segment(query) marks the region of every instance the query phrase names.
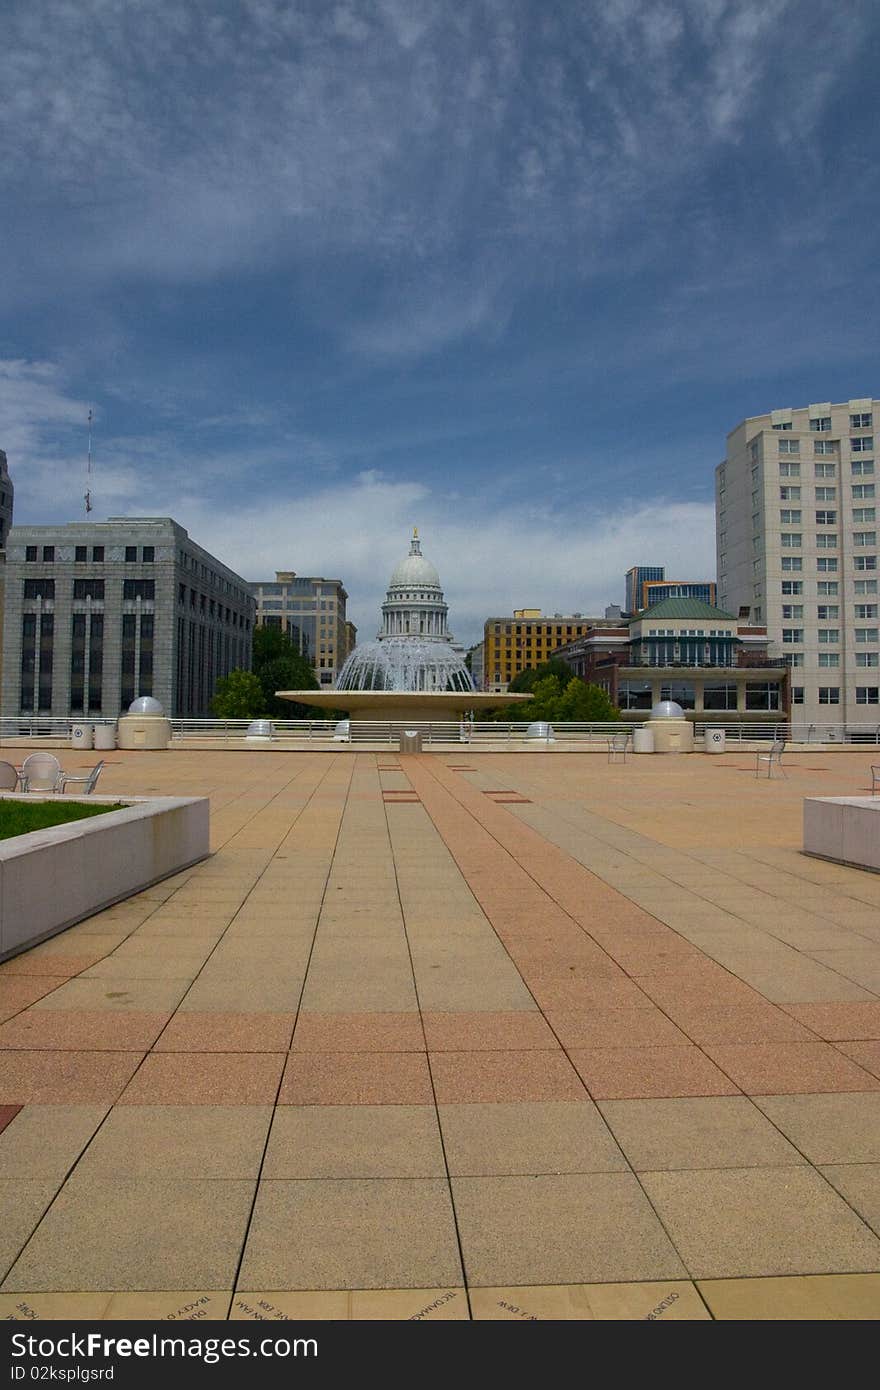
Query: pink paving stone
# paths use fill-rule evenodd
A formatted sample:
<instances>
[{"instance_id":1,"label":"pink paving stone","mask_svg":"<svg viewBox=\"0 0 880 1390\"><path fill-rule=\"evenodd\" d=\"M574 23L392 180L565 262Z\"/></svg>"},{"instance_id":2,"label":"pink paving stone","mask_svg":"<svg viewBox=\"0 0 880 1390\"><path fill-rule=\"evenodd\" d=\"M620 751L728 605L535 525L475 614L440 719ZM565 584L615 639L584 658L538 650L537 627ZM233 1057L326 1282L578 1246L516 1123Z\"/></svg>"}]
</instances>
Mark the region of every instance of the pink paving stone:
<instances>
[{"instance_id":1,"label":"pink paving stone","mask_svg":"<svg viewBox=\"0 0 880 1390\"><path fill-rule=\"evenodd\" d=\"M850 1002L839 1001L824 1003L787 1004L783 1006L786 1012L824 1039L851 1041L880 1039L880 1001Z\"/></svg>"},{"instance_id":2,"label":"pink paving stone","mask_svg":"<svg viewBox=\"0 0 880 1390\"><path fill-rule=\"evenodd\" d=\"M423 1017L429 1051L479 1051L553 1049L559 1046L556 1037L542 1014L538 1010L506 1012L427 1012Z\"/></svg>"},{"instance_id":3,"label":"pink paving stone","mask_svg":"<svg viewBox=\"0 0 880 1390\"><path fill-rule=\"evenodd\" d=\"M582 1101L586 1098L583 1086L563 1051L452 1052L432 1052L429 1056L437 1104L533 1101Z\"/></svg>"},{"instance_id":4,"label":"pink paving stone","mask_svg":"<svg viewBox=\"0 0 880 1390\"><path fill-rule=\"evenodd\" d=\"M129 1014L113 1010L87 1011L43 1009L31 1009L21 1013L0 1026L0 1049L44 1049L112 1051L147 1050L154 1044L171 1015L161 1012L133 1012Z\"/></svg>"},{"instance_id":5,"label":"pink paving stone","mask_svg":"<svg viewBox=\"0 0 880 1390\"><path fill-rule=\"evenodd\" d=\"M426 1055L422 1053L292 1053L288 1057L279 1097L279 1104L298 1105L415 1105L432 1103L433 1097Z\"/></svg>"},{"instance_id":6,"label":"pink paving stone","mask_svg":"<svg viewBox=\"0 0 880 1390\"><path fill-rule=\"evenodd\" d=\"M301 1012L298 1018L290 1050L296 1052L390 1053L395 1052L425 1052L425 1041L419 1014L414 1012L335 1013Z\"/></svg>"},{"instance_id":7,"label":"pink paving stone","mask_svg":"<svg viewBox=\"0 0 880 1390\"><path fill-rule=\"evenodd\" d=\"M30 1051L9 1050L0 1054L0 1103L23 1104L113 1104L142 1060L143 1052L62 1051L58 1050Z\"/></svg>"},{"instance_id":8,"label":"pink paving stone","mask_svg":"<svg viewBox=\"0 0 880 1390\"><path fill-rule=\"evenodd\" d=\"M547 1016L549 1022L564 1048L625 1047L660 1045L686 1045L689 1040L659 1009L647 1008L550 1010Z\"/></svg>"},{"instance_id":9,"label":"pink paving stone","mask_svg":"<svg viewBox=\"0 0 880 1390\"><path fill-rule=\"evenodd\" d=\"M596 1048L570 1051L570 1057L594 1099L629 1099L737 1094L739 1089L699 1048L692 1046Z\"/></svg>"},{"instance_id":10,"label":"pink paving stone","mask_svg":"<svg viewBox=\"0 0 880 1390\"><path fill-rule=\"evenodd\" d=\"M860 1042L844 1042L838 1043L839 1050L876 1077L880 1078L880 1041L862 1041Z\"/></svg>"},{"instance_id":11,"label":"pink paving stone","mask_svg":"<svg viewBox=\"0 0 880 1390\"><path fill-rule=\"evenodd\" d=\"M122 1105L239 1105L270 1104L275 1101L284 1059L283 1053L258 1054L254 1053L153 1053L147 1057L119 1100Z\"/></svg>"},{"instance_id":12,"label":"pink paving stone","mask_svg":"<svg viewBox=\"0 0 880 1390\"><path fill-rule=\"evenodd\" d=\"M777 1042L736 1045L706 1045L706 1051L745 1093L755 1095L779 1095L804 1093L869 1091L880 1089L880 1080L859 1066L835 1047L823 1042Z\"/></svg>"}]
</instances>

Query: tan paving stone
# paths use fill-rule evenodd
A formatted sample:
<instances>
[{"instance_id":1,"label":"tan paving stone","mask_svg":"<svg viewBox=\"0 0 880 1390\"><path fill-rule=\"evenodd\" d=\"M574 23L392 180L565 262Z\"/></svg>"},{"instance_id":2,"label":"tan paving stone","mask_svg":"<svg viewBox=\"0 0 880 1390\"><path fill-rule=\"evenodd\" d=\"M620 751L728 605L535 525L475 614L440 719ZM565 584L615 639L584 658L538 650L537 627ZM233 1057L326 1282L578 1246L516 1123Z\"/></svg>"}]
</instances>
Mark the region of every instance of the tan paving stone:
<instances>
[{"instance_id":1,"label":"tan paving stone","mask_svg":"<svg viewBox=\"0 0 880 1390\"><path fill-rule=\"evenodd\" d=\"M700 1280L697 1286L716 1320L877 1320L880 1315L880 1274L845 1274L739 1279Z\"/></svg>"},{"instance_id":2,"label":"tan paving stone","mask_svg":"<svg viewBox=\"0 0 880 1390\"><path fill-rule=\"evenodd\" d=\"M599 1108L615 1139L636 1171L676 1169L795 1165L806 1161L764 1116L748 1098L735 1096L602 1101Z\"/></svg>"},{"instance_id":3,"label":"tan paving stone","mask_svg":"<svg viewBox=\"0 0 880 1390\"><path fill-rule=\"evenodd\" d=\"M315 1289L429 1288L462 1284L449 1189L444 1180L265 1181L261 1184L246 1246L239 1281L243 1288Z\"/></svg>"},{"instance_id":4,"label":"tan paving stone","mask_svg":"<svg viewBox=\"0 0 880 1390\"><path fill-rule=\"evenodd\" d=\"M105 1316L113 1295L106 1293L24 1293L0 1293L0 1319L26 1322L59 1320L68 1321L99 1321Z\"/></svg>"},{"instance_id":5,"label":"tan paving stone","mask_svg":"<svg viewBox=\"0 0 880 1390\"><path fill-rule=\"evenodd\" d=\"M880 1095L875 1091L863 1094L855 1093L770 1096L756 1097L755 1103L807 1158L813 1164L880 1162Z\"/></svg>"},{"instance_id":6,"label":"tan paving stone","mask_svg":"<svg viewBox=\"0 0 880 1390\"><path fill-rule=\"evenodd\" d=\"M650 1282L536 1286L516 1286L505 1288L475 1288L470 1292L474 1320L708 1320L712 1317L691 1281Z\"/></svg>"},{"instance_id":7,"label":"tan paving stone","mask_svg":"<svg viewBox=\"0 0 880 1390\"><path fill-rule=\"evenodd\" d=\"M194 1178L257 1179L271 1117L269 1105L118 1105L112 1109L79 1162L76 1176L81 1179L114 1179L124 1174L127 1179L187 1179Z\"/></svg>"},{"instance_id":8,"label":"tan paving stone","mask_svg":"<svg viewBox=\"0 0 880 1390\"><path fill-rule=\"evenodd\" d=\"M54 1180L60 1184L85 1148L107 1113L106 1105L58 1104L54 1105L25 1105L18 1112L13 1122L0 1133L0 1172L4 1177L20 1181Z\"/></svg>"},{"instance_id":9,"label":"tan paving stone","mask_svg":"<svg viewBox=\"0 0 880 1390\"><path fill-rule=\"evenodd\" d=\"M21 1180L8 1178L4 1175L0 1180L0 1270L4 1273L9 1269L54 1198L61 1180Z\"/></svg>"},{"instance_id":10,"label":"tan paving stone","mask_svg":"<svg viewBox=\"0 0 880 1390\"><path fill-rule=\"evenodd\" d=\"M641 1182L690 1271L695 1279L726 1278L775 1274L874 1271L880 1268L880 1241L817 1172L805 1167L704 1170L642 1173Z\"/></svg>"},{"instance_id":11,"label":"tan paving stone","mask_svg":"<svg viewBox=\"0 0 880 1390\"><path fill-rule=\"evenodd\" d=\"M832 1185L859 1214L875 1233L880 1235L880 1163L858 1163L854 1164L824 1166L819 1170Z\"/></svg>"},{"instance_id":12,"label":"tan paving stone","mask_svg":"<svg viewBox=\"0 0 880 1390\"><path fill-rule=\"evenodd\" d=\"M233 1300L230 1320L300 1321L305 1320L468 1320L467 1298L464 1289L444 1287L433 1289L327 1291L311 1293L271 1291L267 1293L237 1292Z\"/></svg>"},{"instance_id":13,"label":"tan paving stone","mask_svg":"<svg viewBox=\"0 0 880 1390\"><path fill-rule=\"evenodd\" d=\"M51 993L39 999L33 1006L41 1010L49 1009L94 1011L107 1010L135 1013L170 1012L176 1008L188 988L186 980L150 980L128 981L113 979L106 980L77 978L65 982Z\"/></svg>"},{"instance_id":14,"label":"tan paving stone","mask_svg":"<svg viewBox=\"0 0 880 1390\"><path fill-rule=\"evenodd\" d=\"M81 1180L75 1176L67 1182L5 1280L3 1291L106 1290L118 1291L153 1290L165 1283L178 1288L214 1289L232 1284L252 1202L254 1181L196 1180Z\"/></svg>"},{"instance_id":15,"label":"tan paving stone","mask_svg":"<svg viewBox=\"0 0 880 1390\"><path fill-rule=\"evenodd\" d=\"M556 1048L559 1044L553 1031L539 1010L533 1009L508 1012L425 1012L423 1018L428 1047L432 1052L449 1051L544 1050Z\"/></svg>"},{"instance_id":16,"label":"tan paving stone","mask_svg":"<svg viewBox=\"0 0 880 1390\"><path fill-rule=\"evenodd\" d=\"M468 1282L472 1286L505 1286L531 1283L559 1284L679 1279L686 1272L634 1176L622 1173L592 1173L575 1175L518 1177L454 1177L453 1193Z\"/></svg>"},{"instance_id":17,"label":"tan paving stone","mask_svg":"<svg viewBox=\"0 0 880 1390\"><path fill-rule=\"evenodd\" d=\"M281 1106L276 1110L262 1174L264 1179L337 1178L432 1178L445 1176L445 1166L435 1108L428 1105Z\"/></svg>"},{"instance_id":18,"label":"tan paving stone","mask_svg":"<svg viewBox=\"0 0 880 1390\"><path fill-rule=\"evenodd\" d=\"M625 1171L628 1165L594 1104L585 1100L581 1102L536 1102L440 1105L440 1118L449 1173L464 1176L522 1175Z\"/></svg>"}]
</instances>

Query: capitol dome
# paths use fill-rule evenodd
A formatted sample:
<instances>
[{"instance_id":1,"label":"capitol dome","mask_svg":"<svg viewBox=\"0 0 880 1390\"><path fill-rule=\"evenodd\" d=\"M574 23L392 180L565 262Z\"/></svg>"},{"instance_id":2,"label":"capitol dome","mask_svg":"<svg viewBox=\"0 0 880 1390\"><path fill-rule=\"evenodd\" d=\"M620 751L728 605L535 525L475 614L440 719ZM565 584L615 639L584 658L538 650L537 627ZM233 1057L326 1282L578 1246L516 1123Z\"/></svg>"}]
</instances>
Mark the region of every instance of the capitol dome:
<instances>
[{"instance_id":1,"label":"capitol dome","mask_svg":"<svg viewBox=\"0 0 880 1390\"><path fill-rule=\"evenodd\" d=\"M447 626L447 607L436 568L422 555L418 532L414 529L409 552L393 570L382 608L382 623L375 641L358 645L346 660L337 680L338 690L383 690L436 692L473 690L473 682L461 649L456 647Z\"/></svg>"}]
</instances>

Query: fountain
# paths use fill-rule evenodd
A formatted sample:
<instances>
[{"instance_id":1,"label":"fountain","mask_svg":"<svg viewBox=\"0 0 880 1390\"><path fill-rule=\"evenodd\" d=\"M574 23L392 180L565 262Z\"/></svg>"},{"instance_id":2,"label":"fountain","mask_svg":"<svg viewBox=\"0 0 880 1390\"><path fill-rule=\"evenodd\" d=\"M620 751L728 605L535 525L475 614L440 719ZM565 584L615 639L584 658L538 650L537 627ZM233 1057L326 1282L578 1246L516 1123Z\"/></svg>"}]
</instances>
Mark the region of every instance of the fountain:
<instances>
[{"instance_id":1,"label":"fountain","mask_svg":"<svg viewBox=\"0 0 880 1390\"><path fill-rule=\"evenodd\" d=\"M382 624L375 640L357 646L344 663L333 691L278 691L278 697L321 708L344 709L352 721L370 720L412 723L460 717L493 706L532 699L531 695L492 695L476 691L461 648L447 628L447 607L436 568L423 556L417 530L413 531L409 552L393 571L382 609Z\"/></svg>"}]
</instances>

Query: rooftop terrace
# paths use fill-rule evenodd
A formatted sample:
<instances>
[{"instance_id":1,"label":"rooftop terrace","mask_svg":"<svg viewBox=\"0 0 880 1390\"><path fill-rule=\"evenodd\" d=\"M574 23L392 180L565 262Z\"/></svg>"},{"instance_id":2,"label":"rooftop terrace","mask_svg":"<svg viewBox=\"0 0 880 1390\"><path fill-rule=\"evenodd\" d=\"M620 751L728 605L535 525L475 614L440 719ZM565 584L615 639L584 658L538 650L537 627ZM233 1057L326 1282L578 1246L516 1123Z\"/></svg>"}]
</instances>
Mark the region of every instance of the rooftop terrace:
<instances>
[{"instance_id":1,"label":"rooftop terrace","mask_svg":"<svg viewBox=\"0 0 880 1390\"><path fill-rule=\"evenodd\" d=\"M215 1318L877 1318L880 1306L880 877L801 856L801 798L869 791L872 750L794 753L786 781L754 779L754 754L631 759L625 766L567 753L450 754L174 751L109 755L102 792L210 795L215 853L208 861L90 919L0 967L0 1317L169 1317L195 1305Z\"/></svg>"}]
</instances>

